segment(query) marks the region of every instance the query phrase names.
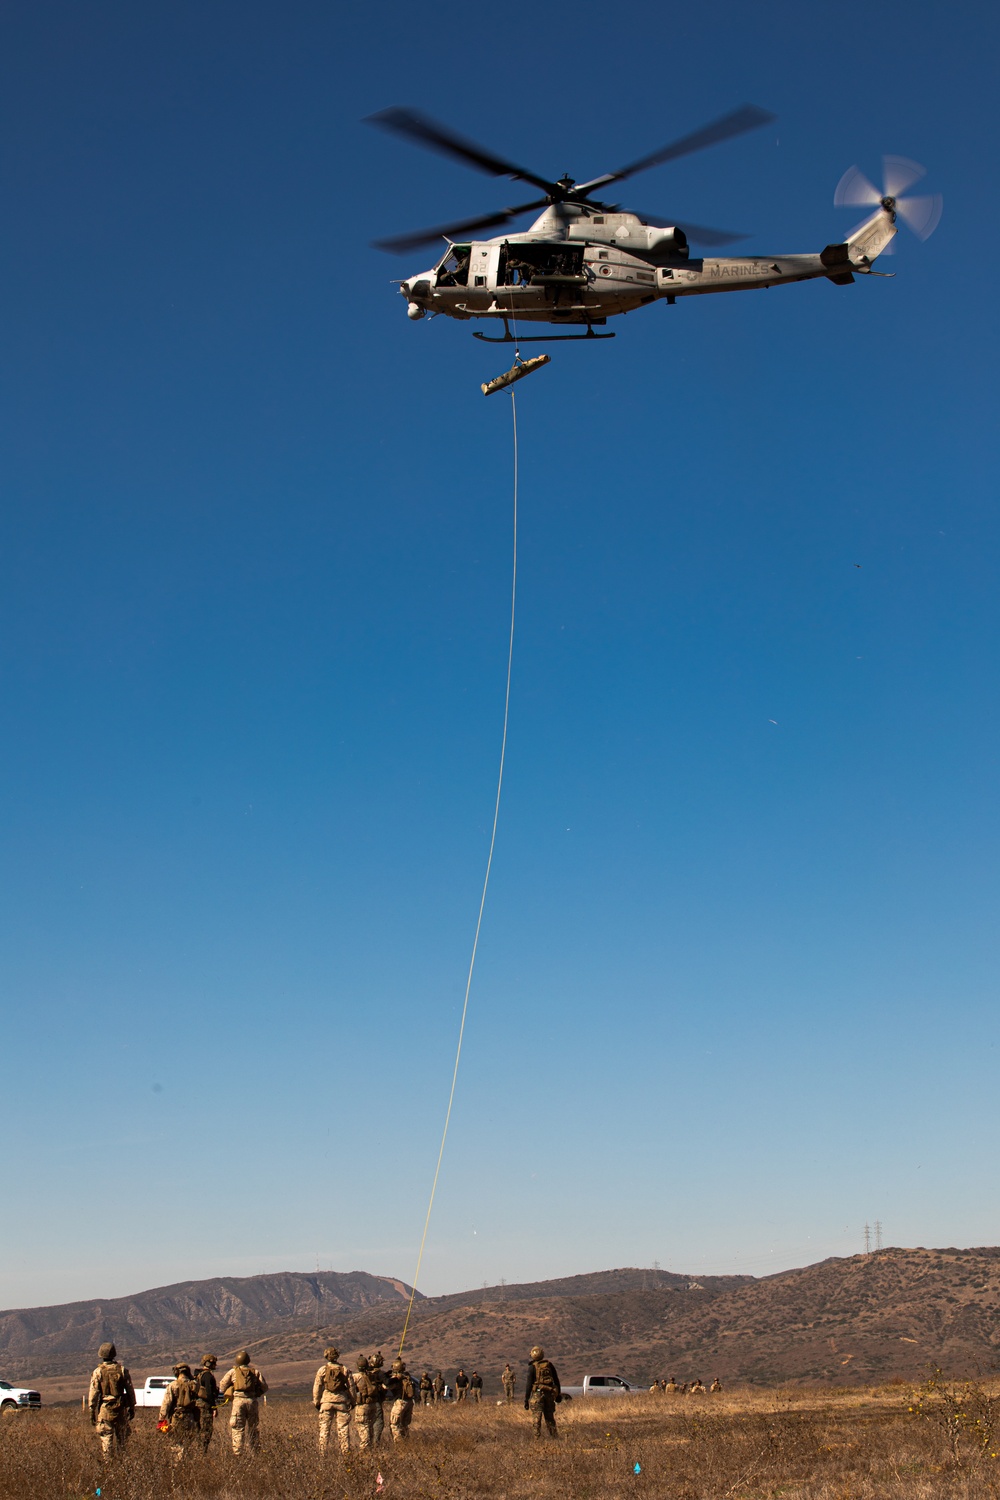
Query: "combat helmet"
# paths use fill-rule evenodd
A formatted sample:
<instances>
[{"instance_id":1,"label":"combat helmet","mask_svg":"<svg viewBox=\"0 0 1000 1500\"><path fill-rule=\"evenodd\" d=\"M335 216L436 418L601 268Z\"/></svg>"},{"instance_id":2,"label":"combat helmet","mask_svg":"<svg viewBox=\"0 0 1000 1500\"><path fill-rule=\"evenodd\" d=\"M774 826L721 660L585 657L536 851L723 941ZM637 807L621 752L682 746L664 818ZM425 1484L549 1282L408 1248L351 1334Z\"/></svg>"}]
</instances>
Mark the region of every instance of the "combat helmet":
<instances>
[{"instance_id":1,"label":"combat helmet","mask_svg":"<svg viewBox=\"0 0 1000 1500\"><path fill-rule=\"evenodd\" d=\"M238 1366L249 1365L250 1361L250 1357L249 1353L246 1349L242 1349L236 1353L234 1363Z\"/></svg>"},{"instance_id":2,"label":"combat helmet","mask_svg":"<svg viewBox=\"0 0 1000 1500\"><path fill-rule=\"evenodd\" d=\"M406 1370L406 1366L402 1358L398 1358L393 1361L391 1368L393 1374L403 1374Z\"/></svg>"},{"instance_id":3,"label":"combat helmet","mask_svg":"<svg viewBox=\"0 0 1000 1500\"><path fill-rule=\"evenodd\" d=\"M333 1362L337 1360L339 1356L339 1351L336 1347L331 1345L324 1350L324 1358L329 1362Z\"/></svg>"},{"instance_id":4,"label":"combat helmet","mask_svg":"<svg viewBox=\"0 0 1000 1500\"><path fill-rule=\"evenodd\" d=\"M116 1356L116 1348L114 1342L105 1342L100 1345L98 1352L98 1358L104 1362L114 1360Z\"/></svg>"},{"instance_id":5,"label":"combat helmet","mask_svg":"<svg viewBox=\"0 0 1000 1500\"><path fill-rule=\"evenodd\" d=\"M544 1349L539 1345L535 1345L530 1349L529 1359L532 1361L540 1360L544 1358Z\"/></svg>"},{"instance_id":6,"label":"combat helmet","mask_svg":"<svg viewBox=\"0 0 1000 1500\"><path fill-rule=\"evenodd\" d=\"M367 1372L370 1368L370 1363L368 1357L364 1355L360 1355L357 1362L357 1370L360 1372Z\"/></svg>"},{"instance_id":7,"label":"combat helmet","mask_svg":"<svg viewBox=\"0 0 1000 1500\"><path fill-rule=\"evenodd\" d=\"M218 1362L217 1360L217 1356L213 1354L207 1354L202 1357L201 1362L202 1366L210 1370L216 1368Z\"/></svg>"},{"instance_id":8,"label":"combat helmet","mask_svg":"<svg viewBox=\"0 0 1000 1500\"><path fill-rule=\"evenodd\" d=\"M172 1370L175 1377L185 1376L191 1379L191 1372L190 1365L185 1362L173 1365Z\"/></svg>"},{"instance_id":9,"label":"combat helmet","mask_svg":"<svg viewBox=\"0 0 1000 1500\"><path fill-rule=\"evenodd\" d=\"M373 1369L378 1369L382 1368L384 1362L382 1352L379 1348L370 1358L370 1367Z\"/></svg>"}]
</instances>

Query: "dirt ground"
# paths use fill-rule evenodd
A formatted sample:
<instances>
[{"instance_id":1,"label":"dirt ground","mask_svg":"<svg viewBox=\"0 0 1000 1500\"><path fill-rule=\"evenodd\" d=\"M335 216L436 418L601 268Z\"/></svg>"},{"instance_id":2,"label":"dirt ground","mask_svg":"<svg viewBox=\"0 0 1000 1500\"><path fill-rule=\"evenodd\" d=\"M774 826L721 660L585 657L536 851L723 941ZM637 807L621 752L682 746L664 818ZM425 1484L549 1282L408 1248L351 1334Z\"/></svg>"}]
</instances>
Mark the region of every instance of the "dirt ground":
<instances>
[{"instance_id":1,"label":"dirt ground","mask_svg":"<svg viewBox=\"0 0 1000 1500\"><path fill-rule=\"evenodd\" d=\"M921 1390L902 1386L830 1393L813 1390L735 1391L702 1400L656 1396L565 1402L558 1408L559 1440L535 1439L523 1407L490 1404L417 1408L409 1443L393 1448L387 1436L376 1454L318 1455L315 1412L302 1397L273 1397L262 1413L260 1454L237 1461L230 1451L227 1411L221 1409L210 1453L174 1465L153 1411L139 1411L125 1456L102 1467L91 1427L79 1409L68 1406L15 1415L0 1422L0 1500L48 1500L55 1496L107 1500L202 1500L357 1500L371 1496L416 1500L620 1500L646 1495L692 1500L903 1500L1000 1498L1000 1462L993 1439L994 1417L1000 1444L1000 1401L990 1386L939 1383Z\"/></svg>"}]
</instances>

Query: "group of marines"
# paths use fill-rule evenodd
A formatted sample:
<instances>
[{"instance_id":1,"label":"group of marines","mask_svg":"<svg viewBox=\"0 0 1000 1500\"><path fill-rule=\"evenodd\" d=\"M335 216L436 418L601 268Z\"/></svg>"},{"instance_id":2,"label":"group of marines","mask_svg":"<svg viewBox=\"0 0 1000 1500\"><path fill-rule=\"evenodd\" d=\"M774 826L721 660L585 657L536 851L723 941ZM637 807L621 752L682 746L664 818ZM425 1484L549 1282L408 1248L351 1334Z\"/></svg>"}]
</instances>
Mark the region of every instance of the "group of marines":
<instances>
[{"instance_id":1,"label":"group of marines","mask_svg":"<svg viewBox=\"0 0 1000 1500\"><path fill-rule=\"evenodd\" d=\"M440 1370L433 1379L426 1369L417 1382L399 1357L386 1373L381 1352L360 1356L353 1372L340 1362L338 1348L329 1346L313 1381L312 1400L319 1417L319 1449L326 1452L335 1431L341 1454L351 1453L353 1431L360 1451L377 1448L385 1428L384 1405L389 1404L389 1429L395 1444L407 1440L415 1400L428 1404L444 1399L446 1387ZM176 1364L161 1403L157 1426L170 1437L172 1458L179 1463L191 1452L209 1452L219 1403L231 1403L230 1425L233 1454L254 1453L259 1448L259 1403L269 1388L261 1372L251 1363L248 1351L242 1349L221 1381L216 1380L217 1356L206 1353L196 1373L186 1361ZM106 1459L127 1443L137 1403L130 1371L118 1361L114 1343L101 1344L85 1404ZM536 1435L540 1435L543 1422L550 1436L557 1436L553 1406L562 1399L558 1375L538 1345L531 1352L523 1406L533 1414ZM480 1402L483 1382L476 1371L469 1379L461 1369L455 1382L458 1401L466 1400L468 1391ZM508 1363L500 1376L508 1404L513 1401L517 1378Z\"/></svg>"},{"instance_id":2,"label":"group of marines","mask_svg":"<svg viewBox=\"0 0 1000 1500\"><path fill-rule=\"evenodd\" d=\"M721 1393L723 1388L717 1375L707 1390L699 1377L692 1382L679 1385L672 1375L669 1380L655 1380L650 1387L651 1393L660 1393L670 1395L682 1395L695 1396Z\"/></svg>"}]
</instances>

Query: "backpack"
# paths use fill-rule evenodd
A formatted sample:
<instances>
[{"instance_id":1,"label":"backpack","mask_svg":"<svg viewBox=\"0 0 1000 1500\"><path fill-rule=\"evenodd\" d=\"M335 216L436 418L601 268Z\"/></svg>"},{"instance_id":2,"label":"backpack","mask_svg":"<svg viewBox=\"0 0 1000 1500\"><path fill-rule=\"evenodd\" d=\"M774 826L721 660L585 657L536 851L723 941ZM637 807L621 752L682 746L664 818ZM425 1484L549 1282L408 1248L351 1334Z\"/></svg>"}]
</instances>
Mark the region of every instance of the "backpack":
<instances>
[{"instance_id":1,"label":"backpack","mask_svg":"<svg viewBox=\"0 0 1000 1500\"><path fill-rule=\"evenodd\" d=\"M100 1385L102 1404L115 1412L121 1411L127 1390L124 1369L119 1363L102 1363L100 1370Z\"/></svg>"},{"instance_id":2,"label":"backpack","mask_svg":"<svg viewBox=\"0 0 1000 1500\"><path fill-rule=\"evenodd\" d=\"M357 1395L358 1405L366 1405L375 1398L375 1388L369 1376L364 1371L360 1371L355 1374L354 1378Z\"/></svg>"},{"instance_id":3,"label":"backpack","mask_svg":"<svg viewBox=\"0 0 1000 1500\"><path fill-rule=\"evenodd\" d=\"M217 1404L218 1386L212 1371L204 1367L194 1378L197 1389L197 1400L212 1408Z\"/></svg>"},{"instance_id":4,"label":"backpack","mask_svg":"<svg viewBox=\"0 0 1000 1500\"><path fill-rule=\"evenodd\" d=\"M234 1392L250 1398L257 1398L261 1394L259 1378L255 1369L250 1365L240 1365L234 1367L233 1386Z\"/></svg>"},{"instance_id":5,"label":"backpack","mask_svg":"<svg viewBox=\"0 0 1000 1500\"><path fill-rule=\"evenodd\" d=\"M196 1407L199 1389L194 1379L182 1376L177 1378L177 1390L175 1406L176 1410L189 1412Z\"/></svg>"},{"instance_id":6,"label":"backpack","mask_svg":"<svg viewBox=\"0 0 1000 1500\"><path fill-rule=\"evenodd\" d=\"M332 1394L342 1394L348 1390L348 1382L345 1370L342 1365L328 1363L324 1371L323 1382L326 1392Z\"/></svg>"},{"instance_id":7,"label":"backpack","mask_svg":"<svg viewBox=\"0 0 1000 1500\"><path fill-rule=\"evenodd\" d=\"M401 1382L403 1399L410 1400L414 1400L414 1387L413 1382L409 1374L403 1373Z\"/></svg>"},{"instance_id":8,"label":"backpack","mask_svg":"<svg viewBox=\"0 0 1000 1500\"><path fill-rule=\"evenodd\" d=\"M534 1389L542 1391L554 1392L556 1388L553 1367L549 1360L543 1359L535 1362L534 1367L535 1372Z\"/></svg>"}]
</instances>

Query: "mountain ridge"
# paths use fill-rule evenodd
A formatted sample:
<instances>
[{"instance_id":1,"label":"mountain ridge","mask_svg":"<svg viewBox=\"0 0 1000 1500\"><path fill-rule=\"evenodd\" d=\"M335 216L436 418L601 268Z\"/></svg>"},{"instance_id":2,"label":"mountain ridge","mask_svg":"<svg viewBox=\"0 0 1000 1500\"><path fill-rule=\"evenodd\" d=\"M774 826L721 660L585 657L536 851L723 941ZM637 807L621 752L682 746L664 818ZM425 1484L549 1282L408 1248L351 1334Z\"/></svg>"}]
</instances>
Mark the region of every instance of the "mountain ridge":
<instances>
[{"instance_id":1,"label":"mountain ridge","mask_svg":"<svg viewBox=\"0 0 1000 1500\"><path fill-rule=\"evenodd\" d=\"M681 1380L718 1374L727 1381L857 1384L896 1377L919 1378L933 1364L959 1374L986 1373L1000 1366L1000 1246L969 1250L886 1249L867 1256L836 1258L765 1276L692 1277L666 1271L623 1268L540 1282L415 1298L406 1351L411 1367L499 1369L506 1360L521 1363L529 1347L540 1340L550 1350L567 1380L601 1368L640 1383L671 1374ZM223 1357L244 1343L266 1368L282 1369L285 1384L301 1383L331 1339L351 1361L362 1351L394 1347L400 1337L410 1290L405 1281L361 1272L286 1273L185 1282L124 1298L0 1312L0 1356L34 1378L82 1371L103 1338L113 1337L133 1367L164 1368L203 1345Z\"/></svg>"}]
</instances>

